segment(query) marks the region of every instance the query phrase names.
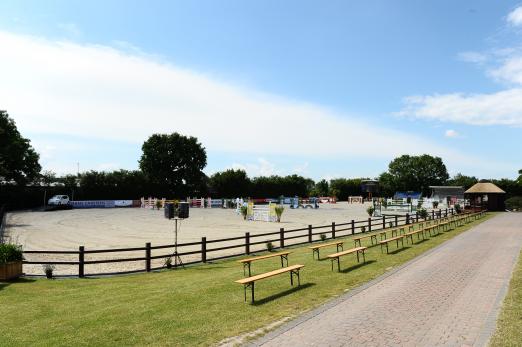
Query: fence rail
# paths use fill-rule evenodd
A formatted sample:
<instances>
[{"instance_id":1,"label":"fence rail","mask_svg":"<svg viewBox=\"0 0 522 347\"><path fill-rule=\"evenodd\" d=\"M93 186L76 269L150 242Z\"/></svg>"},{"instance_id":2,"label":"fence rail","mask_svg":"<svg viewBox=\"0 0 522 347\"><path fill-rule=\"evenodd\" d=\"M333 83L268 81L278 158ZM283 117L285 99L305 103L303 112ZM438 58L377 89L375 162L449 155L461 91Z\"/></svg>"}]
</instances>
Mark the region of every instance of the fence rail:
<instances>
[{"instance_id":1,"label":"fence rail","mask_svg":"<svg viewBox=\"0 0 522 347\"><path fill-rule=\"evenodd\" d=\"M309 225L303 228L289 229L280 228L280 231L255 234L246 233L241 236L209 240L205 237L201 237L201 241L184 243L178 243L178 256L200 255L200 259L182 262L186 265L201 263L252 254L252 246L260 245L269 242L275 243L273 248L277 249L320 241L316 236L324 234L326 239L333 239L363 233L368 233L408 225L419 221L419 214L407 215L389 215L377 218L373 217L363 220L338 223L333 222L328 225L313 226ZM145 261L144 269L125 271L115 271L89 274L96 275L141 272L157 270L166 267L151 267L151 260L171 257L174 253L164 254L152 254L156 250L175 248L174 244L153 246L147 242L144 247L137 247L106 249L96 249L86 250L84 246L79 246L77 251L36 250L24 251L24 255L35 254L48 254L75 255L79 257L77 261L50 260L38 261L25 260L23 264L38 264L73 265L78 266L77 277L84 277L88 275L85 271L85 265L115 263ZM143 256L121 257L113 259L86 260L84 255L97 254L120 253L127 252L144 252ZM454 209L446 209L432 212L428 219L439 219L455 214ZM211 248L207 247L218 242L242 241L240 243ZM243 248L242 252L230 254L216 254L215 252L238 248ZM262 237L273 236L278 237L257 241ZM307 238L303 241L287 243L287 241ZM198 250L187 250L187 247L199 246Z\"/></svg>"}]
</instances>

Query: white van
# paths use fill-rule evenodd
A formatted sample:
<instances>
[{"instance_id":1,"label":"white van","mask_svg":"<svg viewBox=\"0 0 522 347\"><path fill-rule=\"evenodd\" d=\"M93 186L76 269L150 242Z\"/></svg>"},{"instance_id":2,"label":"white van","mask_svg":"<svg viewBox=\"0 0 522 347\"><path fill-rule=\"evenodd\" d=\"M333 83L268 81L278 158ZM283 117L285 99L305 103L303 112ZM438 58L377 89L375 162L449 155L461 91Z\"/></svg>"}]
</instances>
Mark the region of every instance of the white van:
<instances>
[{"instance_id":1,"label":"white van","mask_svg":"<svg viewBox=\"0 0 522 347\"><path fill-rule=\"evenodd\" d=\"M66 195L56 195L54 196L48 200L48 205L68 205L69 203L69 197Z\"/></svg>"}]
</instances>

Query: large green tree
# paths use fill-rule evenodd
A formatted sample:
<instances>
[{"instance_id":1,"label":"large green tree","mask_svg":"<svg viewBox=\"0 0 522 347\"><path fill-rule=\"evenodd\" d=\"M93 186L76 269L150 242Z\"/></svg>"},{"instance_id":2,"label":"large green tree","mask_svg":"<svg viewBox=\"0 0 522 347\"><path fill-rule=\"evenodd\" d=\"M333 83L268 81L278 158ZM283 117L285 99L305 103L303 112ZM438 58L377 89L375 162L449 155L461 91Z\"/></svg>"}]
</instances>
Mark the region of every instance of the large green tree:
<instances>
[{"instance_id":1,"label":"large green tree","mask_svg":"<svg viewBox=\"0 0 522 347\"><path fill-rule=\"evenodd\" d=\"M10 118L7 112L0 110L0 183L8 183L13 181L19 185L22 186L35 181L39 176L41 169L39 162L39 155L30 144L30 140L22 137L17 128L14 120Z\"/></svg>"},{"instance_id":2,"label":"large green tree","mask_svg":"<svg viewBox=\"0 0 522 347\"><path fill-rule=\"evenodd\" d=\"M143 153L139 162L140 168L147 177L149 181L165 189L167 194L172 197L182 198L190 194L201 194L202 190L206 190L205 182L207 178L202 171L207 162L207 158L205 150L195 137L188 137L175 133L170 134L155 134L151 136L144 143L142 147Z\"/></svg>"},{"instance_id":3,"label":"large green tree","mask_svg":"<svg viewBox=\"0 0 522 347\"><path fill-rule=\"evenodd\" d=\"M209 180L210 190L210 194L218 198L227 198L248 197L251 191L251 181L244 170L238 170L230 169L220 172L218 172L212 175Z\"/></svg>"},{"instance_id":4,"label":"large green tree","mask_svg":"<svg viewBox=\"0 0 522 347\"><path fill-rule=\"evenodd\" d=\"M390 162L388 172L382 173L379 180L382 189L387 192L400 191L421 191L425 195L429 194L429 186L434 185L441 185L445 184L449 177L446 167L441 158L425 154L418 156L403 155Z\"/></svg>"},{"instance_id":5,"label":"large green tree","mask_svg":"<svg viewBox=\"0 0 522 347\"><path fill-rule=\"evenodd\" d=\"M448 185L453 186L461 186L465 188L463 189L468 189L479 181L477 177L473 176L469 176L463 175L460 173L458 173L447 182Z\"/></svg>"}]
</instances>

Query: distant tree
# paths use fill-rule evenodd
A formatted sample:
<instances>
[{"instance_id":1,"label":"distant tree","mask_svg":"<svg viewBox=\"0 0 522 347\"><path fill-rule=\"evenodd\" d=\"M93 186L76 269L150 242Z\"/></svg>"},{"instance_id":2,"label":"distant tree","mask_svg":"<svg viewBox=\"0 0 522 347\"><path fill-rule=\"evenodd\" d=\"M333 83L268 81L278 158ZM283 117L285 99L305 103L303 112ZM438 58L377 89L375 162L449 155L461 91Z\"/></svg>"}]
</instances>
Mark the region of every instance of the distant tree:
<instances>
[{"instance_id":1,"label":"distant tree","mask_svg":"<svg viewBox=\"0 0 522 347\"><path fill-rule=\"evenodd\" d=\"M394 159L389 165L388 173L381 174L379 181L386 189L396 191L420 191L425 195L429 194L429 185L441 185L445 184L449 176L445 165L440 157L435 157L426 154L418 156L403 155Z\"/></svg>"},{"instance_id":2,"label":"distant tree","mask_svg":"<svg viewBox=\"0 0 522 347\"><path fill-rule=\"evenodd\" d=\"M206 177L202 171L207 162L207 158L205 150L195 137L188 137L175 133L170 134L155 134L151 136L144 143L142 147L143 153L139 162L140 168L147 177L149 181L165 189L165 194L174 197L182 198L190 194L192 194L204 188Z\"/></svg>"},{"instance_id":3,"label":"distant tree","mask_svg":"<svg viewBox=\"0 0 522 347\"><path fill-rule=\"evenodd\" d=\"M339 200L347 200L349 196L361 196L361 178L350 179L342 178L337 178L330 180L329 184L330 190L330 194L334 196Z\"/></svg>"},{"instance_id":4,"label":"distant tree","mask_svg":"<svg viewBox=\"0 0 522 347\"><path fill-rule=\"evenodd\" d=\"M14 120L10 118L7 112L0 110L0 183L7 183L12 181L21 186L34 182L38 179L41 168L39 162L39 156L30 144L30 140L23 138L17 129Z\"/></svg>"},{"instance_id":5,"label":"distant tree","mask_svg":"<svg viewBox=\"0 0 522 347\"><path fill-rule=\"evenodd\" d=\"M282 196L295 196L306 197L314 187L314 180L297 175L281 176L274 175L272 176L260 176L252 179L252 188L251 193L252 197L263 198L269 197L276 198Z\"/></svg>"},{"instance_id":6,"label":"distant tree","mask_svg":"<svg viewBox=\"0 0 522 347\"><path fill-rule=\"evenodd\" d=\"M213 174L209 179L210 193L217 198L227 198L248 197L250 194L251 186L251 182L244 170L238 170L231 169Z\"/></svg>"},{"instance_id":7,"label":"distant tree","mask_svg":"<svg viewBox=\"0 0 522 347\"><path fill-rule=\"evenodd\" d=\"M40 180L42 185L48 187L52 184L57 182L59 180L58 179L55 172L48 170L46 170L42 172L40 176Z\"/></svg>"},{"instance_id":8,"label":"distant tree","mask_svg":"<svg viewBox=\"0 0 522 347\"><path fill-rule=\"evenodd\" d=\"M324 179L322 179L322 180L316 183L314 187L314 188L310 194L310 195L315 196L329 196L330 192L329 182Z\"/></svg>"},{"instance_id":9,"label":"distant tree","mask_svg":"<svg viewBox=\"0 0 522 347\"><path fill-rule=\"evenodd\" d=\"M455 176L448 180L447 184L451 186L463 186L466 190L468 189L479 181L475 176L469 176L463 175L459 173L455 175Z\"/></svg>"},{"instance_id":10,"label":"distant tree","mask_svg":"<svg viewBox=\"0 0 522 347\"><path fill-rule=\"evenodd\" d=\"M518 183L521 184L522 184L522 169L518 171L519 176L517 180Z\"/></svg>"}]
</instances>

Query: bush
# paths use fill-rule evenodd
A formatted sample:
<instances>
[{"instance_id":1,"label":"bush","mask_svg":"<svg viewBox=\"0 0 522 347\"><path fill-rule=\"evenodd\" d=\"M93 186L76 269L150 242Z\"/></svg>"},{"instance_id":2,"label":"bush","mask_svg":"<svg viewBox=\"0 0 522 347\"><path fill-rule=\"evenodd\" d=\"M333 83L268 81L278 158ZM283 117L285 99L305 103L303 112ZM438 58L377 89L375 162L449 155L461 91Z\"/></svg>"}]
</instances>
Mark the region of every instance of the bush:
<instances>
[{"instance_id":1,"label":"bush","mask_svg":"<svg viewBox=\"0 0 522 347\"><path fill-rule=\"evenodd\" d=\"M436 209L438 207L439 203L438 201L433 201L432 204L434 209Z\"/></svg>"},{"instance_id":2,"label":"bush","mask_svg":"<svg viewBox=\"0 0 522 347\"><path fill-rule=\"evenodd\" d=\"M366 229L365 226L361 226L360 231L361 229L361 233L365 233Z\"/></svg>"},{"instance_id":3,"label":"bush","mask_svg":"<svg viewBox=\"0 0 522 347\"><path fill-rule=\"evenodd\" d=\"M246 206L241 206L240 209L240 211L244 219L246 220L248 212L248 207Z\"/></svg>"},{"instance_id":4,"label":"bush","mask_svg":"<svg viewBox=\"0 0 522 347\"><path fill-rule=\"evenodd\" d=\"M326 239L327 237L326 236L323 232L321 235L320 233L320 237L321 241L327 240Z\"/></svg>"},{"instance_id":5,"label":"bush","mask_svg":"<svg viewBox=\"0 0 522 347\"><path fill-rule=\"evenodd\" d=\"M42 265L44 271L46 276L48 279L52 279L53 277L53 273L55 269L55 266L52 264L44 264L46 265Z\"/></svg>"},{"instance_id":6,"label":"bush","mask_svg":"<svg viewBox=\"0 0 522 347\"><path fill-rule=\"evenodd\" d=\"M275 211L277 218L277 222L280 222L282 214L284 210L284 207L282 205L278 205L275 207Z\"/></svg>"},{"instance_id":7,"label":"bush","mask_svg":"<svg viewBox=\"0 0 522 347\"><path fill-rule=\"evenodd\" d=\"M506 208L510 210L518 210L518 211L522 210L522 196L517 196L509 198L505 202Z\"/></svg>"},{"instance_id":8,"label":"bush","mask_svg":"<svg viewBox=\"0 0 522 347\"><path fill-rule=\"evenodd\" d=\"M0 244L0 264L4 264L8 262L18 261L22 261L23 259L23 253L22 246L13 244L5 243L7 244Z\"/></svg>"},{"instance_id":9,"label":"bush","mask_svg":"<svg viewBox=\"0 0 522 347\"><path fill-rule=\"evenodd\" d=\"M459 205L458 203L454 205L454 209L457 214L460 214L462 211L460 204Z\"/></svg>"},{"instance_id":10,"label":"bush","mask_svg":"<svg viewBox=\"0 0 522 347\"><path fill-rule=\"evenodd\" d=\"M428 215L428 213L426 209L422 208L418 210L418 214L420 218L427 219Z\"/></svg>"},{"instance_id":11,"label":"bush","mask_svg":"<svg viewBox=\"0 0 522 347\"><path fill-rule=\"evenodd\" d=\"M272 252L274 248L273 244L271 243L273 242L267 242L266 245L267 251Z\"/></svg>"},{"instance_id":12,"label":"bush","mask_svg":"<svg viewBox=\"0 0 522 347\"><path fill-rule=\"evenodd\" d=\"M372 206L369 206L366 211L367 211L367 212L370 217L374 215L373 214L375 210L376 209Z\"/></svg>"}]
</instances>

